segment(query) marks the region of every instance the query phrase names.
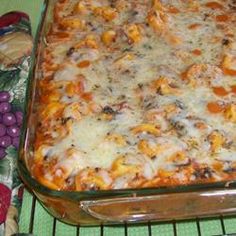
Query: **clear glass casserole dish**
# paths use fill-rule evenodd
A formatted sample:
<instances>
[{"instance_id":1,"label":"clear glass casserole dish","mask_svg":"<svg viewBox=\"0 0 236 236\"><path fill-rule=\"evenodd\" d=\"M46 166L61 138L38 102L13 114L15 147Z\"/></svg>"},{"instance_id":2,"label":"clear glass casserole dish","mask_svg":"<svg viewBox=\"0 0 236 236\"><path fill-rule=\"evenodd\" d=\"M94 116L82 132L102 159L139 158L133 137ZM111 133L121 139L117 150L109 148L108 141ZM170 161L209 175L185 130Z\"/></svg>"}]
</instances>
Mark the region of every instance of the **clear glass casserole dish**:
<instances>
[{"instance_id":1,"label":"clear glass casserole dish","mask_svg":"<svg viewBox=\"0 0 236 236\"><path fill-rule=\"evenodd\" d=\"M111 224L125 222L138 222L167 220L209 216L220 214L229 214L235 212L236 202L235 198L236 192L235 188L236 184L234 180L211 183L204 183L175 186L150 188L130 189L100 190L78 191L59 191L50 189L42 185L30 174L28 161L33 152L33 146L36 130L37 113L34 105L38 95L37 90L38 82L41 75L39 68L42 61L42 52L47 44L46 37L52 18L53 9L57 1L53 0L45 1L46 5L41 25L37 43L35 64L32 73L32 79L28 87L28 103L26 108L27 112L25 123L25 128L22 137L22 142L20 154L21 158L18 161L18 167L20 175L25 183L35 194L48 211L54 216L65 222L76 225L86 225Z\"/></svg>"}]
</instances>

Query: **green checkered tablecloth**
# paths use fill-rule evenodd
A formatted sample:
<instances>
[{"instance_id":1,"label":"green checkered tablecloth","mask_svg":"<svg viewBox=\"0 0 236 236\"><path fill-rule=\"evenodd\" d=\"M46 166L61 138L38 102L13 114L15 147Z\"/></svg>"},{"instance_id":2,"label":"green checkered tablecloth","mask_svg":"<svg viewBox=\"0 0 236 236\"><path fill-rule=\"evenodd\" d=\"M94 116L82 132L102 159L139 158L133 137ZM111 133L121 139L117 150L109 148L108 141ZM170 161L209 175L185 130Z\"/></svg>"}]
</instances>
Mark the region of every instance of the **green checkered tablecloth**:
<instances>
[{"instance_id":1,"label":"green checkered tablecloth","mask_svg":"<svg viewBox=\"0 0 236 236\"><path fill-rule=\"evenodd\" d=\"M32 233L38 236L48 236L52 235L61 236L70 236L74 235L87 236L105 235L120 236L125 235L134 236L157 235L164 236L179 235L177 236L214 235L231 234L236 232L236 217L220 217L206 220L200 219L197 222L196 220L167 223L162 223L147 225L125 226L105 227L81 227L79 228L67 225L57 221L44 210L44 209L29 192L25 191L24 196L19 229L20 227L20 233ZM43 0L0 0L0 15L12 10L16 10L26 12L30 17L33 30L33 35L35 35L41 12Z\"/></svg>"}]
</instances>

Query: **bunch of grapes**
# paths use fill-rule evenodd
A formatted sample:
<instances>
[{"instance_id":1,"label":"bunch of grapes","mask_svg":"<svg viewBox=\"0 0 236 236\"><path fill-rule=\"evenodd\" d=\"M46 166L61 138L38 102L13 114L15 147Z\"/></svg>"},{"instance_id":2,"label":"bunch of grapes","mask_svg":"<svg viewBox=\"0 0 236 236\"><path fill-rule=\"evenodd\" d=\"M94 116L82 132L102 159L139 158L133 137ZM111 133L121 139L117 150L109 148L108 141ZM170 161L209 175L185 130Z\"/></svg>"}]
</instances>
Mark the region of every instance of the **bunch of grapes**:
<instances>
[{"instance_id":1,"label":"bunch of grapes","mask_svg":"<svg viewBox=\"0 0 236 236\"><path fill-rule=\"evenodd\" d=\"M9 92L5 91L1 91L0 94L0 159L4 158L6 154L6 150L9 146L13 145L15 148L19 148L20 135L21 125L22 127L23 114L21 111L17 111L13 112L12 107L9 101L10 101L10 96Z\"/></svg>"}]
</instances>

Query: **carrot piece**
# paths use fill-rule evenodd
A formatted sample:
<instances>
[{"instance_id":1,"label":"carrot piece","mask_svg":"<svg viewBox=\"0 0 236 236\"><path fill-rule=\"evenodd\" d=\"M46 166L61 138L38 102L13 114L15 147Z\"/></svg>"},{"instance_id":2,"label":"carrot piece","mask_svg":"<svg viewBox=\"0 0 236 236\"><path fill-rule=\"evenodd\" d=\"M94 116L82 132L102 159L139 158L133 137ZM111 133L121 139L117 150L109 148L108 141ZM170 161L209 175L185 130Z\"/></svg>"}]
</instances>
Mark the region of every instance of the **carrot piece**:
<instances>
[{"instance_id":1,"label":"carrot piece","mask_svg":"<svg viewBox=\"0 0 236 236\"><path fill-rule=\"evenodd\" d=\"M63 38L68 38L71 34L67 32L59 31L52 34L52 35L58 38L65 39Z\"/></svg>"},{"instance_id":2,"label":"carrot piece","mask_svg":"<svg viewBox=\"0 0 236 236\"><path fill-rule=\"evenodd\" d=\"M81 97L82 98L86 101L91 101L93 98L93 94L90 92L86 92L82 94Z\"/></svg>"},{"instance_id":3,"label":"carrot piece","mask_svg":"<svg viewBox=\"0 0 236 236\"><path fill-rule=\"evenodd\" d=\"M181 79L183 80L187 80L188 72L188 70L185 71L180 74Z\"/></svg>"},{"instance_id":4,"label":"carrot piece","mask_svg":"<svg viewBox=\"0 0 236 236\"><path fill-rule=\"evenodd\" d=\"M224 111L224 106L223 106L217 102L209 102L207 105L207 110L208 108L209 112L214 113L222 113L220 112Z\"/></svg>"},{"instance_id":5,"label":"carrot piece","mask_svg":"<svg viewBox=\"0 0 236 236\"><path fill-rule=\"evenodd\" d=\"M231 69L223 68L223 71L225 75L235 76L236 74L236 70Z\"/></svg>"},{"instance_id":6,"label":"carrot piece","mask_svg":"<svg viewBox=\"0 0 236 236\"><path fill-rule=\"evenodd\" d=\"M231 88L231 92L236 94L236 85L232 85Z\"/></svg>"},{"instance_id":7,"label":"carrot piece","mask_svg":"<svg viewBox=\"0 0 236 236\"><path fill-rule=\"evenodd\" d=\"M202 25L198 23L195 23L190 25L189 24L188 29L193 30L194 30L200 27Z\"/></svg>"},{"instance_id":8,"label":"carrot piece","mask_svg":"<svg viewBox=\"0 0 236 236\"><path fill-rule=\"evenodd\" d=\"M85 60L80 62L76 65L80 68L84 68L89 67L91 63L89 62L91 61Z\"/></svg>"},{"instance_id":9,"label":"carrot piece","mask_svg":"<svg viewBox=\"0 0 236 236\"><path fill-rule=\"evenodd\" d=\"M197 55L195 56L200 56L202 53L200 49L194 49L192 52L192 54Z\"/></svg>"},{"instance_id":10,"label":"carrot piece","mask_svg":"<svg viewBox=\"0 0 236 236\"><path fill-rule=\"evenodd\" d=\"M216 95L221 96L225 96L229 93L228 92L224 87L220 86L218 87L213 87L213 91Z\"/></svg>"},{"instance_id":11,"label":"carrot piece","mask_svg":"<svg viewBox=\"0 0 236 236\"><path fill-rule=\"evenodd\" d=\"M225 22L229 20L230 19L228 15L217 15L216 17L216 21L221 22Z\"/></svg>"},{"instance_id":12,"label":"carrot piece","mask_svg":"<svg viewBox=\"0 0 236 236\"><path fill-rule=\"evenodd\" d=\"M176 14L180 12L179 9L173 6L169 6L168 8L168 12L174 14Z\"/></svg>"},{"instance_id":13,"label":"carrot piece","mask_svg":"<svg viewBox=\"0 0 236 236\"><path fill-rule=\"evenodd\" d=\"M213 1L211 2L209 2L204 5L207 7L215 10L216 9L223 9L223 7L220 3Z\"/></svg>"}]
</instances>

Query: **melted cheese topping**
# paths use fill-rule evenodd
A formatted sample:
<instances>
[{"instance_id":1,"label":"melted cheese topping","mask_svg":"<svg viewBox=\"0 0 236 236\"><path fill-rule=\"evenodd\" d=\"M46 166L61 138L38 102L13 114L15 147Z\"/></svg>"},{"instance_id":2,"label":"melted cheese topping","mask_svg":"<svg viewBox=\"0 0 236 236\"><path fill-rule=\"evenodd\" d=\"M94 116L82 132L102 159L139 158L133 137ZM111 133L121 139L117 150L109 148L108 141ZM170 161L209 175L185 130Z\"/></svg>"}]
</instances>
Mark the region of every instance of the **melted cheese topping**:
<instances>
[{"instance_id":1,"label":"melted cheese topping","mask_svg":"<svg viewBox=\"0 0 236 236\"><path fill-rule=\"evenodd\" d=\"M212 2L208 0L192 1L130 0L100 1L82 0L67 0L56 3L54 13L54 20L47 36L47 45L45 49L41 66L42 77L39 83L39 97L36 110L39 120L31 164L31 172L42 184L55 189L71 190L108 189L152 187L232 180L236 175L236 69L236 31L235 26L236 20L235 3L231 0L219 0Z\"/></svg>"}]
</instances>

